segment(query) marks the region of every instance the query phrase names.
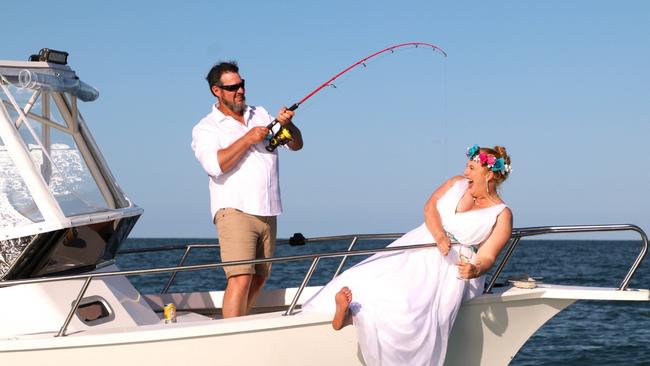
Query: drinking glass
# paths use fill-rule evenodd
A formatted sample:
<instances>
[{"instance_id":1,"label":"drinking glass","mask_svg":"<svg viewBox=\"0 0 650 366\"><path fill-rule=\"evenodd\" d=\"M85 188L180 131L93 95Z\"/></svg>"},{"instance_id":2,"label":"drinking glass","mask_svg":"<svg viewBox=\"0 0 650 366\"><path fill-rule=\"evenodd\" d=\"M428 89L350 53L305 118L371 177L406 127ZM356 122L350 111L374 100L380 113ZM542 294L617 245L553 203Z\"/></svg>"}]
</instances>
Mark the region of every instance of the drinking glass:
<instances>
[{"instance_id":1,"label":"drinking glass","mask_svg":"<svg viewBox=\"0 0 650 366\"><path fill-rule=\"evenodd\" d=\"M469 263L474 255L474 251L473 251L471 246L465 245L460 245L458 250L459 252L459 261L465 263ZM460 276L460 274L457 274L457 278L461 280L467 280L467 279Z\"/></svg>"}]
</instances>

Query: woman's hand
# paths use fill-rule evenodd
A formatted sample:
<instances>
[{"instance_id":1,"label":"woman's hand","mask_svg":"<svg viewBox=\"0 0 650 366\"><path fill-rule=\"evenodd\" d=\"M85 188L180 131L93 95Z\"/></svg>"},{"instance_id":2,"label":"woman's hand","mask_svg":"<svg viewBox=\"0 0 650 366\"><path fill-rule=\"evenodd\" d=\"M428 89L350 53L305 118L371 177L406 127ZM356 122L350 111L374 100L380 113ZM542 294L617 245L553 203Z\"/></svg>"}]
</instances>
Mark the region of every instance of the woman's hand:
<instances>
[{"instance_id":1,"label":"woman's hand","mask_svg":"<svg viewBox=\"0 0 650 366\"><path fill-rule=\"evenodd\" d=\"M458 269L458 276L464 279L469 279L473 278L478 277L479 272L478 267L470 262L466 262L461 260L457 263Z\"/></svg>"},{"instance_id":2,"label":"woman's hand","mask_svg":"<svg viewBox=\"0 0 650 366\"><path fill-rule=\"evenodd\" d=\"M440 216L440 215L437 209L437 202L453 185L457 181L464 178L458 176L450 179L437 188L426 203L424 209L424 219L426 227L432 235L437 244L437 248L443 256L447 255L451 247L451 243L444 230Z\"/></svg>"},{"instance_id":3,"label":"woman's hand","mask_svg":"<svg viewBox=\"0 0 650 366\"><path fill-rule=\"evenodd\" d=\"M438 234L437 234L434 239L435 239L437 247L440 252L443 256L447 256L449 252L451 247L451 243L450 238L446 235L447 234L443 232Z\"/></svg>"}]
</instances>

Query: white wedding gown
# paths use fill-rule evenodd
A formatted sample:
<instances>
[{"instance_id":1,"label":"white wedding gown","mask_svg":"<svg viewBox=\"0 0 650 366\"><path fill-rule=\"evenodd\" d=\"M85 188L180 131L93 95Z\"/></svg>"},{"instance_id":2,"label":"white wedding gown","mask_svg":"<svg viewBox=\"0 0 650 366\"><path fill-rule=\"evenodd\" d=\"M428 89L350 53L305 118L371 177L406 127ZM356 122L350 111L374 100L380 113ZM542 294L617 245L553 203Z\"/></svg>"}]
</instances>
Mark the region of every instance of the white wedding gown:
<instances>
[{"instance_id":1,"label":"white wedding gown","mask_svg":"<svg viewBox=\"0 0 650 366\"><path fill-rule=\"evenodd\" d=\"M303 305L303 311L335 313L335 295L344 285L351 289L353 298L350 308L364 359L367 365L443 365L445 357L448 338L462 301L468 300L482 293L485 280L483 276L469 280L458 279L459 246L454 245L447 256L442 256L436 247L375 254L335 278ZM501 204L483 209L457 213L456 208L468 185L464 178L455 183L439 200L437 205L444 229L463 245L477 247L489 236L499 214L507 205ZM426 226L423 224L392 243L389 247L429 243L435 242Z\"/></svg>"}]
</instances>

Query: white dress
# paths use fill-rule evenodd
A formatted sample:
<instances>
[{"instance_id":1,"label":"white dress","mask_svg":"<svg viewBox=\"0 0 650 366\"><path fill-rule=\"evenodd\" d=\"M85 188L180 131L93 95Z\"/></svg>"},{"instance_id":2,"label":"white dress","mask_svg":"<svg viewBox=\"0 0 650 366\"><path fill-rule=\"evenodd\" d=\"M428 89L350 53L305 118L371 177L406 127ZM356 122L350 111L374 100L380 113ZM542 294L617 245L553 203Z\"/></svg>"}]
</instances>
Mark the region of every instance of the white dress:
<instances>
[{"instance_id":1,"label":"white dress","mask_svg":"<svg viewBox=\"0 0 650 366\"><path fill-rule=\"evenodd\" d=\"M485 280L483 276L469 280L458 279L459 246L454 245L447 256L442 256L436 247L375 254L335 278L303 305L303 311L335 313L334 295L344 286L351 288L353 299L350 307L361 350L367 365L442 365L445 359L448 337L462 301L468 300L482 293ZM507 205L500 204L483 209L457 213L456 208L469 183L463 179L458 181L438 200L437 207L441 217L444 230L464 245L476 248L489 236L499 214ZM435 241L424 223L423 224L392 243L389 247L430 243Z\"/></svg>"}]
</instances>

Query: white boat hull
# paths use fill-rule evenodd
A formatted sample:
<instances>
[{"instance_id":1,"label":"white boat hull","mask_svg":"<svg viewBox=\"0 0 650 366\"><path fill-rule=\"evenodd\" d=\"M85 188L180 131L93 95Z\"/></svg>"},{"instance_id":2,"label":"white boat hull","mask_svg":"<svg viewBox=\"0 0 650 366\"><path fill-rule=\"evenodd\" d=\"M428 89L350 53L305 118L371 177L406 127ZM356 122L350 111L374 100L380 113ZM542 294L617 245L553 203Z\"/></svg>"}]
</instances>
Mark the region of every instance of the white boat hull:
<instances>
[{"instance_id":1,"label":"white boat hull","mask_svg":"<svg viewBox=\"0 0 650 366\"><path fill-rule=\"evenodd\" d=\"M178 329L180 325L148 330L140 330L133 332L78 337L74 335L62 338L34 341L21 341L25 349L0 353L0 362L4 365L98 365L228 365L363 365L358 351L354 329L350 327L336 334L328 323L311 322L308 326L282 326L278 324L272 328L223 332L222 321L211 321L211 324L204 324ZM257 327L262 320L249 318L250 325ZM238 323L238 328L245 325Z\"/></svg>"},{"instance_id":2,"label":"white boat hull","mask_svg":"<svg viewBox=\"0 0 650 366\"><path fill-rule=\"evenodd\" d=\"M179 322L174 324L158 324L113 328L105 327L77 332L64 337L55 337L51 334L34 334L0 341L0 362L4 365L43 365L46 359L48 364L86 365L170 365L196 364L201 365L364 365L357 343L354 327L348 327L339 332L332 331L330 324L331 314L306 314L299 311L294 315L284 316L282 310L239 318L212 320L199 315L179 313ZM549 319L567 306L579 299L650 301L648 290L621 291L583 287L544 286L531 290L509 288L481 296L463 305L452 332L446 365L507 365L530 336ZM172 299L180 308L217 309L222 292L149 296L149 302L155 307ZM269 291L260 297L260 306L278 306L289 302L295 290Z\"/></svg>"}]
</instances>

